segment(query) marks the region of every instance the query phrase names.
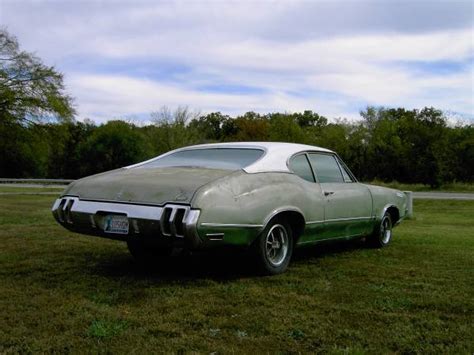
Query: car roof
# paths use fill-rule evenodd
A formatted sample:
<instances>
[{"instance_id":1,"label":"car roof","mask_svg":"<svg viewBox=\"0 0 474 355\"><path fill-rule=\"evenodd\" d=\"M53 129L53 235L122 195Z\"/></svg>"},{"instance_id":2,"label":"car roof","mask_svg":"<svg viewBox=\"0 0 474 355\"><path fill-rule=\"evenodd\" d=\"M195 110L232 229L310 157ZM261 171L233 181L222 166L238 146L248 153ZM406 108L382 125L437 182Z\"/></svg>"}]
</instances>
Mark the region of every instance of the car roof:
<instances>
[{"instance_id":1,"label":"car roof","mask_svg":"<svg viewBox=\"0 0 474 355\"><path fill-rule=\"evenodd\" d=\"M248 173L271 172L290 172L287 163L288 158L297 153L307 151L313 151L333 153L333 151L320 147L308 145L291 143L277 142L235 142L231 143L222 143L204 144L184 147L165 154L169 154L173 152L191 149L222 148L229 148L262 149L266 152L262 157L247 167L242 169Z\"/></svg>"}]
</instances>

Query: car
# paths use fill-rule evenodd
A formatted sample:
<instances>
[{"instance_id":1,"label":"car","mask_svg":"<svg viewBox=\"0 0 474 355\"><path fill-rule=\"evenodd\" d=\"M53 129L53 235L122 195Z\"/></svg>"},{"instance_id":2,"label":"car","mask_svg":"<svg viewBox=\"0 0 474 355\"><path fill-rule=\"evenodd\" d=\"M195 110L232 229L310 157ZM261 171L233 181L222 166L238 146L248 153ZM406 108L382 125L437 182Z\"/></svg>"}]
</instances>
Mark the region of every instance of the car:
<instances>
[{"instance_id":1,"label":"car","mask_svg":"<svg viewBox=\"0 0 474 355\"><path fill-rule=\"evenodd\" d=\"M407 198L402 191L360 183L336 153L328 149L302 144L267 142L239 142L195 145L174 150L140 163L77 180L69 185L52 207L53 216L62 226L74 232L125 241L133 257L142 262L167 257L175 250L199 250L220 247L248 248L253 256L260 271L267 274L277 274L286 271L295 247L312 245L329 240L347 240L364 237L373 247L385 247L392 240L392 229L407 216Z\"/></svg>"}]
</instances>

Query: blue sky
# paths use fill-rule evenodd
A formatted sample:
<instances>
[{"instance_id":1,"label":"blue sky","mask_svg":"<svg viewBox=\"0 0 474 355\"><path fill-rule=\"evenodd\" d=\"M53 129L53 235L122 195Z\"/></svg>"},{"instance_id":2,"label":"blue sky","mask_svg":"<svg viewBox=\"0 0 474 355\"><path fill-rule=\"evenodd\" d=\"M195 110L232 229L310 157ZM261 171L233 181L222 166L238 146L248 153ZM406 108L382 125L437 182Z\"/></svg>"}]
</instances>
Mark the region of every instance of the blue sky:
<instances>
[{"instance_id":1,"label":"blue sky","mask_svg":"<svg viewBox=\"0 0 474 355\"><path fill-rule=\"evenodd\" d=\"M474 120L473 32L473 3L469 1L350 0L338 1L113 1L52 1L0 0L0 24L17 36L23 48L33 52L65 74L66 89L75 99L79 119L90 118L98 122L120 117L147 119L149 113L165 106L173 108L183 104L199 112L219 111L233 115L249 111L265 112L314 110L331 118L357 118L359 111L369 105L414 108L433 106L450 112L451 117Z\"/></svg>"}]
</instances>

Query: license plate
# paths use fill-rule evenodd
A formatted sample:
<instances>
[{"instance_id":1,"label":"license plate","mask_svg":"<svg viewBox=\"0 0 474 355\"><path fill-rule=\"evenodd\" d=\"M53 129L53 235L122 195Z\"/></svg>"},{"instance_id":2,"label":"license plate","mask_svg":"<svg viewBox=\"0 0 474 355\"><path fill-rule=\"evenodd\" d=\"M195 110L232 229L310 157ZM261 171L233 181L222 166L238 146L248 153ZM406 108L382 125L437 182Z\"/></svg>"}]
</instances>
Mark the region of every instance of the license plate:
<instances>
[{"instance_id":1,"label":"license plate","mask_svg":"<svg viewBox=\"0 0 474 355\"><path fill-rule=\"evenodd\" d=\"M129 222L127 216L117 215L108 215L105 217L104 226L104 232L108 233L123 234L128 234L129 230Z\"/></svg>"}]
</instances>

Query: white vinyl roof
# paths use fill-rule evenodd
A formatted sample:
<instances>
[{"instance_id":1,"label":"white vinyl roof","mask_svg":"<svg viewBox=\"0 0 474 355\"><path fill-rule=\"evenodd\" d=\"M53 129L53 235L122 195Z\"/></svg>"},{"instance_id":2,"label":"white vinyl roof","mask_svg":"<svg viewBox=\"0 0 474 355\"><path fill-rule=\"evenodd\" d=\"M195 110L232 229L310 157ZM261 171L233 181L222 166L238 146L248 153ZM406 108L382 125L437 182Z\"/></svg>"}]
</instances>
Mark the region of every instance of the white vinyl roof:
<instances>
[{"instance_id":1,"label":"white vinyl roof","mask_svg":"<svg viewBox=\"0 0 474 355\"><path fill-rule=\"evenodd\" d=\"M301 144L274 142L236 142L234 143L226 143L204 144L185 147L171 151L160 156L160 157L179 151L191 149L222 148L251 148L262 149L266 152L261 158L243 169L248 173L271 172L289 172L287 161L289 157L297 153L305 151L313 151L328 152L332 153L332 151L324 148ZM130 166L128 168L137 166L159 158L157 157L145 162Z\"/></svg>"}]
</instances>

